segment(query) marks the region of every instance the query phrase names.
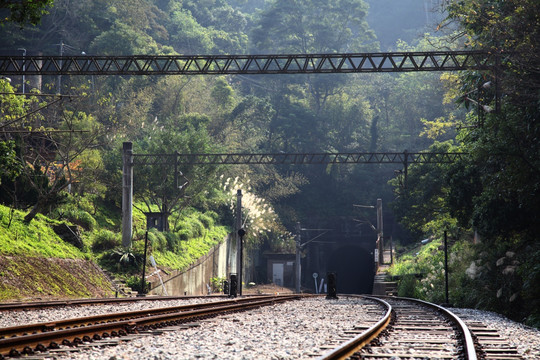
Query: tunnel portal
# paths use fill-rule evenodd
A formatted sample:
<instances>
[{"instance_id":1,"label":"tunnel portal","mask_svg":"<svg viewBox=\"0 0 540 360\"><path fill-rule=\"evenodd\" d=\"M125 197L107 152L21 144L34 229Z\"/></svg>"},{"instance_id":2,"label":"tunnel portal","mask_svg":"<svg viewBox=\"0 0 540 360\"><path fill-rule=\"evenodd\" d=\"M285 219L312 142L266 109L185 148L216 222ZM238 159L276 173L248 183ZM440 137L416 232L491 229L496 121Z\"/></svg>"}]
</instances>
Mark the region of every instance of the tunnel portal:
<instances>
[{"instance_id":1,"label":"tunnel portal","mask_svg":"<svg viewBox=\"0 0 540 360\"><path fill-rule=\"evenodd\" d=\"M337 289L338 293L349 294L371 294L373 285L374 273L374 263L373 256L365 249L356 245L345 245L330 252L326 260L328 272L335 272L337 276Z\"/></svg>"}]
</instances>

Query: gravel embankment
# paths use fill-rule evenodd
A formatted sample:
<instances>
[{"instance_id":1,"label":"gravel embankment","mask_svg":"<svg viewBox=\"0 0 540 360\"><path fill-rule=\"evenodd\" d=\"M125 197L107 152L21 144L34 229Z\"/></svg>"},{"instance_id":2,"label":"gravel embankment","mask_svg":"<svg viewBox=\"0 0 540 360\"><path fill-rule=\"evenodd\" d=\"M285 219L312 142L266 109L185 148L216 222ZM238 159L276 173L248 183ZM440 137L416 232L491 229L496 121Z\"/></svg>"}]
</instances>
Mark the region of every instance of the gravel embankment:
<instances>
[{"instance_id":1,"label":"gravel embankment","mask_svg":"<svg viewBox=\"0 0 540 360\"><path fill-rule=\"evenodd\" d=\"M131 341L123 342L119 346L93 347L72 353L61 353L46 356L45 359L103 359L107 360L148 359L158 360L169 359L305 359L314 354L322 354L321 347L340 337L342 330L349 329L373 320L374 305L365 300L340 296L339 300L327 300L323 298L306 299L278 304L247 312L237 313L203 321L198 326L174 331L165 331L160 335L148 335L138 337ZM515 345L525 360L540 359L540 331L509 320L494 313L467 309L450 309L458 315L482 322L490 327L498 330L501 336L507 338L511 344ZM59 310L49 310L31 311L0 314L0 326L12 326L17 324L43 322L52 319L69 318L106 312L119 312L141 308L170 306L189 303L185 300L172 302L142 302L126 305L99 306L66 308ZM209 301L205 298L199 301Z\"/></svg>"},{"instance_id":2,"label":"gravel embankment","mask_svg":"<svg viewBox=\"0 0 540 360\"><path fill-rule=\"evenodd\" d=\"M227 298L219 297L201 297L182 300L173 300L163 301L159 300L149 301L140 301L123 303L99 305L69 306L50 309L43 309L0 313L0 327L8 327L29 324L62 320L74 318L106 314L142 310L153 308L169 307L225 300Z\"/></svg>"},{"instance_id":3,"label":"gravel embankment","mask_svg":"<svg viewBox=\"0 0 540 360\"><path fill-rule=\"evenodd\" d=\"M451 308L450 310L464 320L470 320L480 322L487 326L490 329L496 329L501 337L507 340L509 344L516 347L520 355L525 359L536 360L540 359L540 330L510 320L501 315L491 312L472 309L467 309Z\"/></svg>"}]
</instances>

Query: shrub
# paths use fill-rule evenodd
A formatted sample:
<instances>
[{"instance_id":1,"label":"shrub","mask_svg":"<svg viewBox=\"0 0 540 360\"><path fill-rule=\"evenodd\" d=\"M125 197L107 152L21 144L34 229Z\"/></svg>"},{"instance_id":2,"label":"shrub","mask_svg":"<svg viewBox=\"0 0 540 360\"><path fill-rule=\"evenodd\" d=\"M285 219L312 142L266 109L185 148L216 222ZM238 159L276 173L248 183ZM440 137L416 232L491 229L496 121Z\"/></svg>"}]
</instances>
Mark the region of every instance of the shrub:
<instances>
[{"instance_id":1,"label":"shrub","mask_svg":"<svg viewBox=\"0 0 540 360\"><path fill-rule=\"evenodd\" d=\"M149 284L150 283L146 282L144 291L144 293L142 288L141 287L141 277L136 275L135 275L128 277L126 280L126 285L132 289L132 290L136 291L141 294L146 293L148 292L149 288Z\"/></svg>"},{"instance_id":2,"label":"shrub","mask_svg":"<svg viewBox=\"0 0 540 360\"><path fill-rule=\"evenodd\" d=\"M164 234L166 239L167 245L167 250L169 251L176 252L179 248L179 244L180 240L179 235L171 232L167 232Z\"/></svg>"},{"instance_id":3,"label":"shrub","mask_svg":"<svg viewBox=\"0 0 540 360\"><path fill-rule=\"evenodd\" d=\"M138 252L135 248L126 249L121 247L118 247L115 249L104 252L100 259L102 264L106 267L116 268L116 271L120 273L127 273L135 271L139 271L140 265L142 262L143 257L142 252Z\"/></svg>"},{"instance_id":4,"label":"shrub","mask_svg":"<svg viewBox=\"0 0 540 360\"><path fill-rule=\"evenodd\" d=\"M412 298L416 297L416 295L415 290L417 281L415 275L413 274L407 274L402 276L398 284L398 296L403 297L408 297Z\"/></svg>"},{"instance_id":5,"label":"shrub","mask_svg":"<svg viewBox=\"0 0 540 360\"><path fill-rule=\"evenodd\" d=\"M192 233L191 229L183 229L179 231L177 233L180 240L186 241L193 237L193 233Z\"/></svg>"},{"instance_id":6,"label":"shrub","mask_svg":"<svg viewBox=\"0 0 540 360\"><path fill-rule=\"evenodd\" d=\"M199 217L200 222L202 223L204 227L208 229L214 226L214 219L208 212L204 214L201 214Z\"/></svg>"},{"instance_id":7,"label":"shrub","mask_svg":"<svg viewBox=\"0 0 540 360\"><path fill-rule=\"evenodd\" d=\"M69 208L59 215L71 222L80 226L89 231L93 230L96 226L97 222L87 211L77 209Z\"/></svg>"},{"instance_id":8,"label":"shrub","mask_svg":"<svg viewBox=\"0 0 540 360\"><path fill-rule=\"evenodd\" d=\"M92 241L92 251L100 252L113 249L121 245L121 235L108 230L103 229L94 234Z\"/></svg>"},{"instance_id":9,"label":"shrub","mask_svg":"<svg viewBox=\"0 0 540 360\"><path fill-rule=\"evenodd\" d=\"M166 237L164 233L159 231L156 229L150 229L148 232L148 237L149 245L151 245L154 251L166 251L167 247L167 241Z\"/></svg>"}]
</instances>

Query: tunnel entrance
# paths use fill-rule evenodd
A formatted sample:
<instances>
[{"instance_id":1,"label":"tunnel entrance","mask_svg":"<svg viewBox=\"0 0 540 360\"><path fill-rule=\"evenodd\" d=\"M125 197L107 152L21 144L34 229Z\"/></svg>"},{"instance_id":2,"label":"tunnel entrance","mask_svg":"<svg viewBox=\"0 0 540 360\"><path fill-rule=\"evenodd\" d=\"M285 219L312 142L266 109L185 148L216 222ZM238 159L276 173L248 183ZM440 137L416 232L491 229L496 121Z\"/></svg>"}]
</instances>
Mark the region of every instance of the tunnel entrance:
<instances>
[{"instance_id":1,"label":"tunnel entrance","mask_svg":"<svg viewBox=\"0 0 540 360\"><path fill-rule=\"evenodd\" d=\"M346 245L333 251L327 259L327 268L329 272L335 272L337 276L337 289L338 293L351 294L371 294L373 285L374 275L374 265L373 256L366 250L361 247L353 245Z\"/></svg>"}]
</instances>

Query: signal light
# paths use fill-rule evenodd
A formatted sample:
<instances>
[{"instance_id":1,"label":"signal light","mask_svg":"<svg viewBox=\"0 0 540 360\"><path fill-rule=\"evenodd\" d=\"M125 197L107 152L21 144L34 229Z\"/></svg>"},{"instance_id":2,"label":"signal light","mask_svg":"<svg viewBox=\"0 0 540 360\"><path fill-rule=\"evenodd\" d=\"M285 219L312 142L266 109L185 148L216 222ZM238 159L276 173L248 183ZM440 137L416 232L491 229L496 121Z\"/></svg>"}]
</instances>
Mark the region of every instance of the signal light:
<instances>
[{"instance_id":1,"label":"signal light","mask_svg":"<svg viewBox=\"0 0 540 360\"><path fill-rule=\"evenodd\" d=\"M230 274L230 280L229 293L229 297L236 297L237 295L238 285L238 281L237 274Z\"/></svg>"},{"instance_id":2,"label":"signal light","mask_svg":"<svg viewBox=\"0 0 540 360\"><path fill-rule=\"evenodd\" d=\"M337 294L336 278L336 274L334 273L327 273L327 294L326 299L338 299Z\"/></svg>"}]
</instances>

